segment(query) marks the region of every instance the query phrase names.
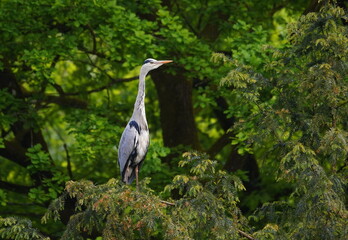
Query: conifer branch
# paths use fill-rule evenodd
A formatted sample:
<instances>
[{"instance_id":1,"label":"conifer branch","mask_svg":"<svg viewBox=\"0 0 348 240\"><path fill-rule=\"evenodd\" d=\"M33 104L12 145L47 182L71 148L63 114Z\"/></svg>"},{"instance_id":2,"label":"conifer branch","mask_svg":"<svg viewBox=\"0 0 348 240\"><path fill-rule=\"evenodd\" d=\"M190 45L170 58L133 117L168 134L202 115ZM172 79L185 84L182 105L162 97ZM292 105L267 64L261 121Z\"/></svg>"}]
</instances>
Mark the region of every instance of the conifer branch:
<instances>
[{"instance_id":1,"label":"conifer branch","mask_svg":"<svg viewBox=\"0 0 348 240\"><path fill-rule=\"evenodd\" d=\"M252 240L256 240L256 239L252 237L252 236L247 233L243 231L238 229L239 230L237 230L240 235L247 238L248 239ZM166 204L166 205L175 206L176 204L174 203L162 200L160 200L160 202Z\"/></svg>"}]
</instances>

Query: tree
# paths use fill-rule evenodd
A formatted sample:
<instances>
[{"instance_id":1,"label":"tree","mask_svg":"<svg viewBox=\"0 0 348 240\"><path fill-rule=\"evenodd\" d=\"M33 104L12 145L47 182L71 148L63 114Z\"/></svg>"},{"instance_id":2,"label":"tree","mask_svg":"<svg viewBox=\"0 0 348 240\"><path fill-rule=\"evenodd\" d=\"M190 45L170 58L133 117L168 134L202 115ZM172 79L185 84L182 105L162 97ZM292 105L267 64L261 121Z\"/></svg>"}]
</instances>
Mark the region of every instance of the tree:
<instances>
[{"instance_id":1,"label":"tree","mask_svg":"<svg viewBox=\"0 0 348 240\"><path fill-rule=\"evenodd\" d=\"M307 7L303 1L264 1L260 4L250 1L189 1L170 2L144 1L140 3L105 1L19 1L1 1L1 58L0 107L1 139L0 160L2 165L0 198L1 202L0 235L4 238L42 239L102 237L109 239L122 236L128 239L150 238L237 239L241 238L274 239L343 239L347 231L345 190L347 175L347 116L347 77L347 23L344 5L323 3L320 12L309 13L290 26L288 34L274 30L274 24L281 29L286 25L284 20L292 20ZM118 175L115 146L132 109L137 85L137 66L148 56L159 58L173 57L176 64L152 74L153 82L147 81L147 108L152 140L147 159L140 175L153 177L143 180L140 193L112 178ZM190 151L181 160L180 153L192 149L208 152L211 156ZM23 215L30 218L32 222L11 215ZM39 224L45 211L45 224ZM214 51L222 54L211 56Z\"/></svg>"},{"instance_id":2,"label":"tree","mask_svg":"<svg viewBox=\"0 0 348 240\"><path fill-rule=\"evenodd\" d=\"M252 131L249 124L239 124L245 128L241 132L249 132L249 138L253 140L254 151L260 151L265 154L265 145L269 146L264 162L279 169L275 175L279 181L284 180L295 184L289 198L281 201L266 203L260 210L259 220L267 218L265 228L254 235L261 238L267 236L270 230L274 232L274 237L282 239L343 239L347 233L347 212L344 186L347 178L347 101L346 97L347 87L347 49L346 14L343 8L336 6L324 5L318 13L311 13L301 17L299 21L290 27L291 45L283 50L275 50L269 62L265 66L266 71L263 76L253 72L250 68L234 62L236 68L230 72L224 80L224 84L231 84L236 88L235 93L241 96L240 100L253 109L246 122L253 122ZM263 99L263 90L272 93L267 100Z\"/></svg>"}]
</instances>

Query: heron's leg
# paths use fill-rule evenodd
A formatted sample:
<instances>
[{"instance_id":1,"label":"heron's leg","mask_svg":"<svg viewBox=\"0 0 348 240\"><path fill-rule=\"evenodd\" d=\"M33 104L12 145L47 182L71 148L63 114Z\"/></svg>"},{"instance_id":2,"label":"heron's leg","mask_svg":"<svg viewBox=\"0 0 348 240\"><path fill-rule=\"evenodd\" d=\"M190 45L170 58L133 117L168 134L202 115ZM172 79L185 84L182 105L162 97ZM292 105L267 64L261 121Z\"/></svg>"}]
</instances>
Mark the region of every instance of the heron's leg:
<instances>
[{"instance_id":1,"label":"heron's leg","mask_svg":"<svg viewBox=\"0 0 348 240\"><path fill-rule=\"evenodd\" d=\"M137 190L139 190L138 181L138 166L137 164L135 168L136 174L136 186Z\"/></svg>"}]
</instances>

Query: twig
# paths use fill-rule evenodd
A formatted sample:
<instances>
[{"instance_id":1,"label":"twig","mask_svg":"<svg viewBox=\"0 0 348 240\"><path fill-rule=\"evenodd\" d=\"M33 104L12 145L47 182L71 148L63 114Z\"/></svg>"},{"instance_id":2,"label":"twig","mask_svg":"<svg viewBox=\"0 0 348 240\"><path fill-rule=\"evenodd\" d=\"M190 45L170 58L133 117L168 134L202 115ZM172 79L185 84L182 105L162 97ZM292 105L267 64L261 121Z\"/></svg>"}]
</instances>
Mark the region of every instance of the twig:
<instances>
[{"instance_id":1,"label":"twig","mask_svg":"<svg viewBox=\"0 0 348 240\"><path fill-rule=\"evenodd\" d=\"M82 46L78 46L78 50L79 50L84 53L91 54L104 59L111 60L111 59L107 57L104 53L99 52L90 50Z\"/></svg>"},{"instance_id":2,"label":"twig","mask_svg":"<svg viewBox=\"0 0 348 240\"><path fill-rule=\"evenodd\" d=\"M59 94L60 95L65 95L65 93L62 87L59 85L55 83L50 83L55 89Z\"/></svg>"},{"instance_id":3,"label":"twig","mask_svg":"<svg viewBox=\"0 0 348 240\"><path fill-rule=\"evenodd\" d=\"M64 96L73 96L83 94L89 94L102 91L112 86L117 83L134 81L138 79L138 76L136 76L128 78L118 78L118 79L113 77L109 74L103 69L95 64L89 57L90 62L80 61L79 62L90 65L91 66L99 70L99 71L110 79L110 82L105 85L98 88L83 92L76 92L64 93Z\"/></svg>"},{"instance_id":4,"label":"twig","mask_svg":"<svg viewBox=\"0 0 348 240\"><path fill-rule=\"evenodd\" d=\"M233 132L229 131L228 131L222 135L207 151L208 154L212 157L213 157L220 152L222 148L223 148L232 141L230 140L233 135Z\"/></svg>"},{"instance_id":5,"label":"twig","mask_svg":"<svg viewBox=\"0 0 348 240\"><path fill-rule=\"evenodd\" d=\"M250 235L240 230L237 230L239 234L251 240L257 240L254 238Z\"/></svg>"},{"instance_id":6,"label":"twig","mask_svg":"<svg viewBox=\"0 0 348 240\"><path fill-rule=\"evenodd\" d=\"M135 77L119 79L116 79L112 78L112 80L107 84L98 88L94 89L84 92L79 92L65 93L66 96L72 96L82 94L88 94L102 91L110 87L116 83L127 82L133 81L139 78L138 77L138 76Z\"/></svg>"},{"instance_id":7,"label":"twig","mask_svg":"<svg viewBox=\"0 0 348 240\"><path fill-rule=\"evenodd\" d=\"M175 203L167 202L169 201L160 200L160 202L166 204L166 205L175 206Z\"/></svg>"}]
</instances>

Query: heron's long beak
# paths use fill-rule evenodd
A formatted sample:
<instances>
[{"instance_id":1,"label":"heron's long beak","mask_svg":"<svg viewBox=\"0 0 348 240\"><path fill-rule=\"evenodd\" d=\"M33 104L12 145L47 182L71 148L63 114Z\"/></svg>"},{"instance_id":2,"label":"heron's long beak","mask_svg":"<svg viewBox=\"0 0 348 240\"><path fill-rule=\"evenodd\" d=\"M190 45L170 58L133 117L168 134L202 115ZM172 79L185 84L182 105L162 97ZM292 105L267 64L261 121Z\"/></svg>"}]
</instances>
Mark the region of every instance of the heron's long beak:
<instances>
[{"instance_id":1,"label":"heron's long beak","mask_svg":"<svg viewBox=\"0 0 348 240\"><path fill-rule=\"evenodd\" d=\"M174 62L171 60L159 60L154 63L156 64L164 64Z\"/></svg>"}]
</instances>

